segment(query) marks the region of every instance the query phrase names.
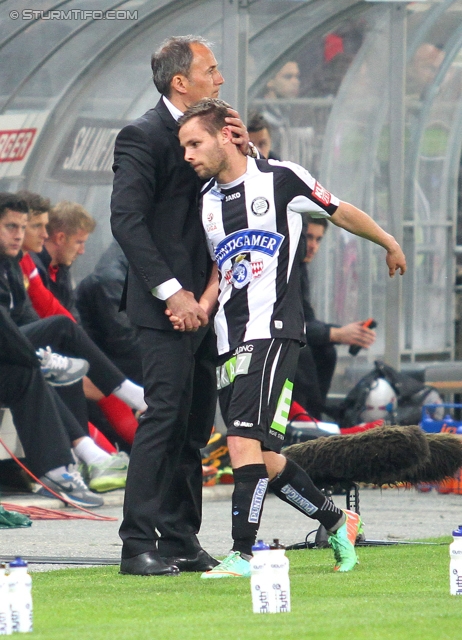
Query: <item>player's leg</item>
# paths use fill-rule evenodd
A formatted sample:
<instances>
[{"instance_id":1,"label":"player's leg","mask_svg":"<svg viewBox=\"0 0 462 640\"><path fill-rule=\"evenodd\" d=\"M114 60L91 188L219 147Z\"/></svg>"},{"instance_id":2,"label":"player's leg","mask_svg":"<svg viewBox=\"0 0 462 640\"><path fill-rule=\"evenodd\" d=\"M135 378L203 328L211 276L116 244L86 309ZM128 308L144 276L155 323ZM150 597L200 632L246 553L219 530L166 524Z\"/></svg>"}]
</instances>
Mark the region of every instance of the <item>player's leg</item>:
<instances>
[{"instance_id":1,"label":"player's leg","mask_svg":"<svg viewBox=\"0 0 462 640\"><path fill-rule=\"evenodd\" d=\"M228 557L212 570L202 574L202 578L243 577L250 576L250 560L259 527L268 484L268 474L263 460L262 445L266 420L264 411L266 394L271 376L271 368L277 353L272 340L258 340L241 346L232 354L228 354L220 360L218 373L220 405L223 417L228 428L227 442L234 474L234 489L232 499L232 529L233 547Z\"/></svg>"},{"instance_id":2,"label":"player's leg","mask_svg":"<svg viewBox=\"0 0 462 640\"><path fill-rule=\"evenodd\" d=\"M335 569L342 572L351 570L358 562L354 546L357 536L361 531L361 521L358 514L337 508L334 503L322 494L316 487L307 473L295 462L272 452L265 452L264 457L269 473L271 489L280 499L289 504L310 518L316 520L325 527L329 534L329 541L333 548L336 561Z\"/></svg>"},{"instance_id":3,"label":"player's leg","mask_svg":"<svg viewBox=\"0 0 462 640\"><path fill-rule=\"evenodd\" d=\"M336 561L336 570L349 571L357 562L354 544L361 525L360 517L352 512L344 512L338 508L316 488L308 474L294 462L287 460L280 453L282 442L273 436L284 435L291 401L292 380L297 367L298 344L294 341L282 340L277 365L273 367L272 384L268 397L268 438L264 443L263 457L268 470L271 488L277 496L309 517L317 520L328 530Z\"/></svg>"}]
</instances>

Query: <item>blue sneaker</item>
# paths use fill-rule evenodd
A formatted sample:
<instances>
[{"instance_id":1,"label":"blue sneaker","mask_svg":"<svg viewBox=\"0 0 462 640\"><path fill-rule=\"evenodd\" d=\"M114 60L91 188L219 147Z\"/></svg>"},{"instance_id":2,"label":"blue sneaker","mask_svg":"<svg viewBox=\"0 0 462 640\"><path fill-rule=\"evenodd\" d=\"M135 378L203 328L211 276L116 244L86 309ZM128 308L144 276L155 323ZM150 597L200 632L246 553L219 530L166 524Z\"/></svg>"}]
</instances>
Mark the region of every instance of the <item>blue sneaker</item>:
<instances>
[{"instance_id":1,"label":"blue sneaker","mask_svg":"<svg viewBox=\"0 0 462 640\"><path fill-rule=\"evenodd\" d=\"M238 551L232 551L225 559L220 562L217 566L210 570L202 573L201 578L207 579L224 578L237 578L241 577L250 578L251 574L250 562L243 557L241 555Z\"/></svg>"}]
</instances>

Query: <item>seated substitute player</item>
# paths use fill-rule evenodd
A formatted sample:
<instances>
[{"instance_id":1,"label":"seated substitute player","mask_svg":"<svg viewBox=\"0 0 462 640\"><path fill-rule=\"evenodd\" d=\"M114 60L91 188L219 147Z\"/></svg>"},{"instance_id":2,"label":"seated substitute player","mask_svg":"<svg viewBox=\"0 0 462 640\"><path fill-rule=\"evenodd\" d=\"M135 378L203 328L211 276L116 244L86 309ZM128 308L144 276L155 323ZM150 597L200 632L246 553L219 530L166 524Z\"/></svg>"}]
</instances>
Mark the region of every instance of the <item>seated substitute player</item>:
<instances>
[{"instance_id":1,"label":"seated substitute player","mask_svg":"<svg viewBox=\"0 0 462 640\"><path fill-rule=\"evenodd\" d=\"M203 187L200 213L215 264L214 273L199 303L209 315L219 300L215 321L219 355L218 382L221 407L228 430L228 444L234 473L235 485L232 501L232 552L218 566L202 574L202 578L246 577L250 575L250 558L258 530L268 483L277 496L309 517L316 519L327 529L336 560L335 569L342 572L351 570L357 562L354 544L362 522L357 514L339 509L315 487L308 475L295 463L280 454L285 432L293 382L304 327L297 252L302 225L301 214L314 202L323 209L318 214L329 218L334 224L385 247L390 277L399 269L403 274L406 267L405 257L397 241L382 229L365 213L330 194L303 168L294 163L248 159L232 143L232 134L225 121L228 105L220 100L206 99L189 108L180 120L179 138L187 159L202 180L212 179ZM167 311L174 326L180 330L185 328L183 323Z\"/></svg>"}]
</instances>

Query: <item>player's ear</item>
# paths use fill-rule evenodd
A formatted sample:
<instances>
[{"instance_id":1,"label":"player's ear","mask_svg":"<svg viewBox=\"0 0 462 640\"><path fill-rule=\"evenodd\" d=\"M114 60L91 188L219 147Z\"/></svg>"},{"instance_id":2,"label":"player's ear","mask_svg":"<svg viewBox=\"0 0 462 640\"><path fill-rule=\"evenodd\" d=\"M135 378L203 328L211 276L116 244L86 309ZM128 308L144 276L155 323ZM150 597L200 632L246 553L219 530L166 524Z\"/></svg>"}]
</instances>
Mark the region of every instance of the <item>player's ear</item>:
<instances>
[{"instance_id":1,"label":"player's ear","mask_svg":"<svg viewBox=\"0 0 462 640\"><path fill-rule=\"evenodd\" d=\"M62 231L58 231L53 235L52 240L56 245L61 246L65 244L67 240L66 232Z\"/></svg>"},{"instance_id":2,"label":"player's ear","mask_svg":"<svg viewBox=\"0 0 462 640\"><path fill-rule=\"evenodd\" d=\"M224 142L227 141L231 142L230 141L232 140L233 134L231 129L229 125L226 126L221 129L221 134Z\"/></svg>"}]
</instances>

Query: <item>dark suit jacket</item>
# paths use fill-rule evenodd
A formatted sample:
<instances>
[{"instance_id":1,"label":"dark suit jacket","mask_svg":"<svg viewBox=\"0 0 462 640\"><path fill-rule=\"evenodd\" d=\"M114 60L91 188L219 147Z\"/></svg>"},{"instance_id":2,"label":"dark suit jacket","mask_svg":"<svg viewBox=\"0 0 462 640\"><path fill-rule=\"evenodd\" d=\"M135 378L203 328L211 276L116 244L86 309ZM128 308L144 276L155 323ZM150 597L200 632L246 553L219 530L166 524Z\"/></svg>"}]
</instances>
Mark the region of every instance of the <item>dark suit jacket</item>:
<instances>
[{"instance_id":1,"label":"dark suit jacket","mask_svg":"<svg viewBox=\"0 0 462 640\"><path fill-rule=\"evenodd\" d=\"M122 248L129 262L126 309L130 320L140 326L160 329L173 330L171 324L165 314L165 303L152 295L151 289L172 278L176 278L184 289L193 292L198 301L208 279L211 264L198 211L198 200L201 183L194 171L184 159L177 135L178 126L161 98L156 107L123 128L116 139L113 170L115 175L111 205L111 225L114 236Z\"/></svg>"}]
</instances>

